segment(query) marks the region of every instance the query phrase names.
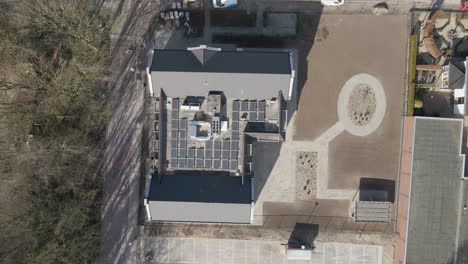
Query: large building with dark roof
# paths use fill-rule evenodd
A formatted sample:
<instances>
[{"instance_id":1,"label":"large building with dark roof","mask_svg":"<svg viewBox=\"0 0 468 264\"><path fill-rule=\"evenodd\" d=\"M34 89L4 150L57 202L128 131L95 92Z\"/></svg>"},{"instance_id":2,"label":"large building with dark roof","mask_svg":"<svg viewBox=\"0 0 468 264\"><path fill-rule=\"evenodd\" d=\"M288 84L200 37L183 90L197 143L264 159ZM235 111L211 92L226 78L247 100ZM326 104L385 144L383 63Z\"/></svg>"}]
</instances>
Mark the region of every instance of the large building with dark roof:
<instances>
[{"instance_id":1,"label":"large building with dark roof","mask_svg":"<svg viewBox=\"0 0 468 264\"><path fill-rule=\"evenodd\" d=\"M252 172L253 163L252 142L283 142L287 121L287 111L294 102L295 89L296 83L294 58L292 52L264 49L260 50L224 49L201 46L184 50L153 50L147 70L148 83L151 94L155 97L154 142L154 173L148 185L145 203L149 221L203 222L218 223L251 223L253 219L254 183Z\"/></svg>"},{"instance_id":2,"label":"large building with dark roof","mask_svg":"<svg viewBox=\"0 0 468 264\"><path fill-rule=\"evenodd\" d=\"M292 67L291 55L287 52L270 52L235 50L224 50L202 46L185 50L155 50L150 70L152 88L157 97L162 90L169 97L178 97L190 95L204 95L211 91L222 91L227 98L256 99L277 97L279 91L287 99L291 96L294 77Z\"/></svg>"},{"instance_id":3,"label":"large building with dark roof","mask_svg":"<svg viewBox=\"0 0 468 264\"><path fill-rule=\"evenodd\" d=\"M465 176L465 157L462 153L464 125L462 119L452 119L421 117L411 117L405 119L405 130L403 142L402 162L400 180L397 229L398 233L395 254L395 264L403 263L412 264L421 263L448 264L467 263L468 259L468 180Z\"/></svg>"}]
</instances>

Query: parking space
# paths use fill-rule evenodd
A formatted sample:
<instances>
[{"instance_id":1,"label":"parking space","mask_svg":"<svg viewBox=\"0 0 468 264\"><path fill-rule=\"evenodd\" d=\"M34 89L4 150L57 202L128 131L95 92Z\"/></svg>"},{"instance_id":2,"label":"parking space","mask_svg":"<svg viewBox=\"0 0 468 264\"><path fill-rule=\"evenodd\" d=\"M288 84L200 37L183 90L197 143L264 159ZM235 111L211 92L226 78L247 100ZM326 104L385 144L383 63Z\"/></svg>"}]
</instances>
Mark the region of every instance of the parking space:
<instances>
[{"instance_id":1,"label":"parking space","mask_svg":"<svg viewBox=\"0 0 468 264\"><path fill-rule=\"evenodd\" d=\"M378 264L382 263L382 247L371 245L365 245L338 243L316 243L316 247L313 252L311 260L287 260L286 255L285 248L280 241L270 241L219 239L191 238L149 237L143 239L142 260L147 255L152 255L153 259L146 263L158 264L169 263L175 264L182 263L188 264L209 263L236 264L273 263L318 264L339 263L362 264Z\"/></svg>"}]
</instances>

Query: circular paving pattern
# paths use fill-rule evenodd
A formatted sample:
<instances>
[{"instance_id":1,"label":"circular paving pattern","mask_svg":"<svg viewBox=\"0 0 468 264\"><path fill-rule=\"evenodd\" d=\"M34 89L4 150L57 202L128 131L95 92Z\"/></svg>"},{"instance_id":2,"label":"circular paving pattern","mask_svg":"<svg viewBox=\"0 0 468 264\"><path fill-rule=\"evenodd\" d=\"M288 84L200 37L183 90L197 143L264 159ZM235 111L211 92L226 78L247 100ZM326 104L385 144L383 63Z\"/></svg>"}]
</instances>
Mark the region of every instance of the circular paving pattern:
<instances>
[{"instance_id":1,"label":"circular paving pattern","mask_svg":"<svg viewBox=\"0 0 468 264\"><path fill-rule=\"evenodd\" d=\"M359 74L353 76L346 82L341 91L338 98L338 114L340 122L342 123L347 131L356 136L365 136L376 130L382 121L385 113L386 105L386 100L383 88L379 80L368 74Z\"/></svg>"}]
</instances>

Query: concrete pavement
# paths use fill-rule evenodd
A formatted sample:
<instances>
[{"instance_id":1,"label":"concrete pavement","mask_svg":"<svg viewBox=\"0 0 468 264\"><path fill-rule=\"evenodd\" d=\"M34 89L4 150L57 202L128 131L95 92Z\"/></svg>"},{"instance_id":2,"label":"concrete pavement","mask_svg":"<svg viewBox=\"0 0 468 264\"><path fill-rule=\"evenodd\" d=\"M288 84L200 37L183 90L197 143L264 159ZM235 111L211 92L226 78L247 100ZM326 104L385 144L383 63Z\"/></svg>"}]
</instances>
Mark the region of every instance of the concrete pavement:
<instances>
[{"instance_id":1,"label":"concrete pavement","mask_svg":"<svg viewBox=\"0 0 468 264\"><path fill-rule=\"evenodd\" d=\"M327 264L331 263L370 264L381 264L383 261L383 248L380 246L362 244L332 243L326 243L319 242L315 243L316 248L313 251L311 260L287 260L285 246L281 245L286 241L268 241L224 239L190 238L158 237L148 238L144 241L141 259L146 255L153 255L152 260L147 261L148 264L159 264L168 263L177 264L181 263L190 264L206 264L211 263L234 264L258 264L262 263L269 264Z\"/></svg>"}]
</instances>

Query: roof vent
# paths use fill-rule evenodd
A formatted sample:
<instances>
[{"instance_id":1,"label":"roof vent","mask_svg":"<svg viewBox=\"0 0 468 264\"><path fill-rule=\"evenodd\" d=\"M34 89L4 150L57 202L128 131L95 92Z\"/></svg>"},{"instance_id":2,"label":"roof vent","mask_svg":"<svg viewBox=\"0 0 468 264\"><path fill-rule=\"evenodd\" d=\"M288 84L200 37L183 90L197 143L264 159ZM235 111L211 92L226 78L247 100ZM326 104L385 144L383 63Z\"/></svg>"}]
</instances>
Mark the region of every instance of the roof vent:
<instances>
[{"instance_id":1,"label":"roof vent","mask_svg":"<svg viewBox=\"0 0 468 264\"><path fill-rule=\"evenodd\" d=\"M186 49L192 52L192 53L197 59L200 63L200 64L204 65L214 56L219 52L222 50L220 48L216 48L208 47L205 45L201 45L198 47L188 48Z\"/></svg>"}]
</instances>

